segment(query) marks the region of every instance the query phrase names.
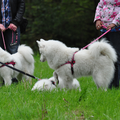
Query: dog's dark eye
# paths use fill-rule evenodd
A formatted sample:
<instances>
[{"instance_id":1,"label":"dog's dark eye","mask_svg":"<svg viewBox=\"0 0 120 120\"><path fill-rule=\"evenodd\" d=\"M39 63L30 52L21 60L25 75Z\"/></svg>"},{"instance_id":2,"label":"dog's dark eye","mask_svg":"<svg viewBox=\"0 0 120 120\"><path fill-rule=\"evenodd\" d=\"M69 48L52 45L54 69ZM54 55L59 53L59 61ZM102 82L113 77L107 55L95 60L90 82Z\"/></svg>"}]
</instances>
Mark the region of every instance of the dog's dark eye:
<instances>
[{"instance_id":1,"label":"dog's dark eye","mask_svg":"<svg viewBox=\"0 0 120 120\"><path fill-rule=\"evenodd\" d=\"M51 81L54 86L55 84L55 82L53 81Z\"/></svg>"}]
</instances>

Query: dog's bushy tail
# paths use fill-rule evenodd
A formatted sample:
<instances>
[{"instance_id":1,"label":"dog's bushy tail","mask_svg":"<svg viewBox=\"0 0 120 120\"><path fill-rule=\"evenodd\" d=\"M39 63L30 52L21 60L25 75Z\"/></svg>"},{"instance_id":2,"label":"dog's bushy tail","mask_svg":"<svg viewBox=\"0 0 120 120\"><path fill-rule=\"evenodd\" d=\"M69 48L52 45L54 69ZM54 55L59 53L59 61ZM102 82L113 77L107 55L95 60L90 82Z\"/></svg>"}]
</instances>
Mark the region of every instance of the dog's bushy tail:
<instances>
[{"instance_id":1,"label":"dog's bushy tail","mask_svg":"<svg viewBox=\"0 0 120 120\"><path fill-rule=\"evenodd\" d=\"M109 58L114 62L118 61L117 60L117 57L115 49L107 42L109 41L105 41L107 40L103 38L100 42L98 41L90 45L88 49L90 50L90 54L94 57L98 59L98 57L102 56L101 55L105 56L109 56L107 57Z\"/></svg>"},{"instance_id":2,"label":"dog's bushy tail","mask_svg":"<svg viewBox=\"0 0 120 120\"><path fill-rule=\"evenodd\" d=\"M34 63L34 61L33 54L34 54L32 49L30 47L23 44L24 45L20 45L18 48L18 51L26 60L27 61L30 63Z\"/></svg>"}]
</instances>

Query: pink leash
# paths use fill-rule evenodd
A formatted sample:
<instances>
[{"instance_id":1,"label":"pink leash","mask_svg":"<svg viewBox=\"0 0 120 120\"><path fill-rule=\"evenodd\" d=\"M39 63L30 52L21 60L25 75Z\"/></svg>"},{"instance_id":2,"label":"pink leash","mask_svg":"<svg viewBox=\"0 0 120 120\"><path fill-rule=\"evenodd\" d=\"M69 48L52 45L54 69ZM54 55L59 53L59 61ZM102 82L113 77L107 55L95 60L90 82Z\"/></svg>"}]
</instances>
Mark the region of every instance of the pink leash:
<instances>
[{"instance_id":1,"label":"pink leash","mask_svg":"<svg viewBox=\"0 0 120 120\"><path fill-rule=\"evenodd\" d=\"M6 46L4 37L3 32L2 30L1 32L3 41L4 47L5 51L6 50ZM11 46L13 43L13 38L14 34L13 36L13 30L12 32L12 39ZM18 38L18 36L16 36L16 41ZM17 42L18 41L14 42L17 43ZM8 29L7 27L6 30ZM14 30L14 32L15 32L15 31Z\"/></svg>"},{"instance_id":2,"label":"pink leash","mask_svg":"<svg viewBox=\"0 0 120 120\"><path fill-rule=\"evenodd\" d=\"M73 66L75 63L74 57L75 53L79 52L77 50L73 55L72 60L65 63L59 66L58 68L66 64L71 64L71 70L73 76L74 73ZM96 39L81 49L82 50L89 46L91 44L99 39L110 31L112 29L110 29L108 30ZM102 25L102 27L106 29L107 27Z\"/></svg>"},{"instance_id":3,"label":"pink leash","mask_svg":"<svg viewBox=\"0 0 120 120\"><path fill-rule=\"evenodd\" d=\"M4 47L5 51L6 50L6 46L4 36L2 30L1 32L3 41Z\"/></svg>"},{"instance_id":4,"label":"pink leash","mask_svg":"<svg viewBox=\"0 0 120 120\"><path fill-rule=\"evenodd\" d=\"M96 39L81 49L82 50L89 46L91 44L99 39L110 31L112 29L110 29L108 30ZM103 25L101 26L106 29L107 27Z\"/></svg>"}]
</instances>

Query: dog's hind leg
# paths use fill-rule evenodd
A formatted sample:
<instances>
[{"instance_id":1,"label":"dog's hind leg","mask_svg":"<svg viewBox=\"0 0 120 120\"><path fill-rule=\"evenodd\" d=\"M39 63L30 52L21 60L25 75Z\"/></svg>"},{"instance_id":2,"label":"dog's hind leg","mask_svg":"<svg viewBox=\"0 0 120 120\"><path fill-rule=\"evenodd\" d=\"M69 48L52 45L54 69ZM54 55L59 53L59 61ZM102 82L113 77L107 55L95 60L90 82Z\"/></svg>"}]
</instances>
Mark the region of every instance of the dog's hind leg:
<instances>
[{"instance_id":1,"label":"dog's hind leg","mask_svg":"<svg viewBox=\"0 0 120 120\"><path fill-rule=\"evenodd\" d=\"M58 84L59 83L58 74L55 72L53 72L53 76L55 80L55 83Z\"/></svg>"},{"instance_id":2,"label":"dog's hind leg","mask_svg":"<svg viewBox=\"0 0 120 120\"><path fill-rule=\"evenodd\" d=\"M3 77L5 84L5 86L11 85L12 83L12 78L10 76L7 76Z\"/></svg>"},{"instance_id":3,"label":"dog's hind leg","mask_svg":"<svg viewBox=\"0 0 120 120\"><path fill-rule=\"evenodd\" d=\"M103 78L99 72L97 72L93 77L93 79L98 89L101 87L103 87L103 79L102 81Z\"/></svg>"},{"instance_id":4,"label":"dog's hind leg","mask_svg":"<svg viewBox=\"0 0 120 120\"><path fill-rule=\"evenodd\" d=\"M97 72L93 77L93 79L98 89L99 88L104 89L106 92L107 87L108 89L108 84L109 78L105 76L107 75L101 71L97 71Z\"/></svg>"}]
</instances>

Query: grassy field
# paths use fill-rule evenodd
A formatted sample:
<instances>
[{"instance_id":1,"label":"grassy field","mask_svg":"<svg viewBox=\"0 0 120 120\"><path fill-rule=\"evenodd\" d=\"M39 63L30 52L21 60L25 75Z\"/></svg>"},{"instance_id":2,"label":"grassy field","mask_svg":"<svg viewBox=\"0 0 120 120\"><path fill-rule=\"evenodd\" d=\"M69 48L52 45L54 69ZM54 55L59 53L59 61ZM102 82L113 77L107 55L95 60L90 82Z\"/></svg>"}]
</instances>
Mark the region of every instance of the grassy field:
<instances>
[{"instance_id":1,"label":"grassy field","mask_svg":"<svg viewBox=\"0 0 120 120\"><path fill-rule=\"evenodd\" d=\"M65 91L61 90L49 92L50 91L42 91L44 92L36 91L31 91L31 89L37 80L33 79L31 85L27 82L23 82L6 87L4 86L0 88L0 120L120 120L120 90L113 89L106 92L101 90L101 89L98 90L91 77L83 77L78 79L80 83L82 91L80 92L77 90L67 90ZM43 63L42 64L39 60L39 55L35 55L35 69L34 76L39 77L40 79L44 78L48 78L52 76L53 70L52 70L48 67L47 62Z\"/></svg>"}]
</instances>

